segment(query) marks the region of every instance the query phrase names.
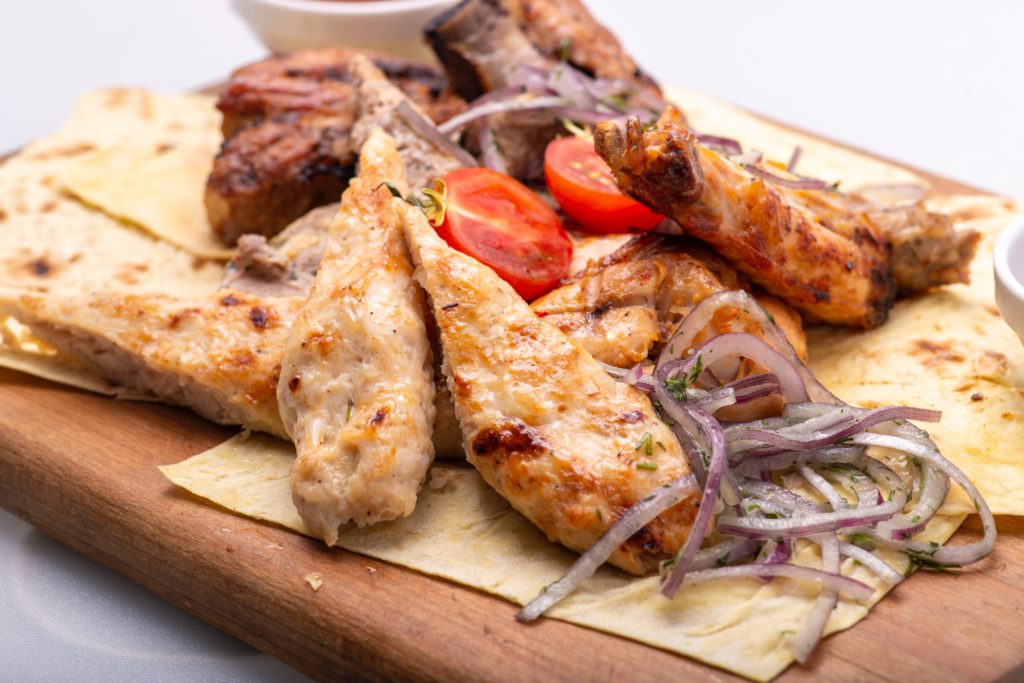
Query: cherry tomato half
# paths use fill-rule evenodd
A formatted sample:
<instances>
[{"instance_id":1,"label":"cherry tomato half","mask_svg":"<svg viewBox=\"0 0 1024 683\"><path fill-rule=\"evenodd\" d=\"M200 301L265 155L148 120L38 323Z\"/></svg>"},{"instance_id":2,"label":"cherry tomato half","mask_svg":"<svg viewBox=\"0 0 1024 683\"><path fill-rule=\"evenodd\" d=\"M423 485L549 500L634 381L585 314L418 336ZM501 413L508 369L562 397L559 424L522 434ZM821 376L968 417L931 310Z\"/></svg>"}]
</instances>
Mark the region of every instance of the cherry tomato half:
<instances>
[{"instance_id":1,"label":"cherry tomato half","mask_svg":"<svg viewBox=\"0 0 1024 683\"><path fill-rule=\"evenodd\" d=\"M662 220L662 216L619 191L608 164L595 152L592 142L580 137L571 136L556 139L549 143L545 151L544 162L546 180L549 190L565 214L579 223L582 228L590 232L603 234L628 232L630 229L644 231L650 230Z\"/></svg>"},{"instance_id":2,"label":"cherry tomato half","mask_svg":"<svg viewBox=\"0 0 1024 683\"><path fill-rule=\"evenodd\" d=\"M447 189L446 213L443 224L437 228L438 234L452 247L475 258L491 268L526 300L530 300L547 291L568 274L572 253L572 244L556 212L532 191L511 177L487 168L464 168L449 173L443 179Z\"/></svg>"}]
</instances>

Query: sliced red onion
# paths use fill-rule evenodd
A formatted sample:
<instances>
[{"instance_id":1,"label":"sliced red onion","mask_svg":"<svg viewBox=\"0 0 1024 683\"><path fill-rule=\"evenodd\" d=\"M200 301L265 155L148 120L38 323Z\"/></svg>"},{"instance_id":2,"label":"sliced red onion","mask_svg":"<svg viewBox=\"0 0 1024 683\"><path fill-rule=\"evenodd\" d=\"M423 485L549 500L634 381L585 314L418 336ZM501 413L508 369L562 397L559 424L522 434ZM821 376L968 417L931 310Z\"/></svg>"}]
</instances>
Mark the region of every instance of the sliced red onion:
<instances>
[{"instance_id":1,"label":"sliced red onion","mask_svg":"<svg viewBox=\"0 0 1024 683\"><path fill-rule=\"evenodd\" d=\"M674 596L709 531L713 520L720 482L726 469L725 439L720 424L704 411L683 405L678 411L674 408L669 413L691 436L691 447L699 450L702 461L707 451L706 476L698 512L684 545L675 558L673 568L662 585L661 593L670 598ZM656 393L663 402L669 402L668 392L661 383L656 383Z\"/></svg>"},{"instance_id":2,"label":"sliced red onion","mask_svg":"<svg viewBox=\"0 0 1024 683\"><path fill-rule=\"evenodd\" d=\"M881 434L863 433L852 438L854 443L870 446L879 446L905 452L917 457L940 470L962 487L971 499L982 521L983 531L983 538L977 542L962 546L951 547L943 546L936 548L928 544L912 541L905 541L900 544L886 543L890 547L899 547L912 555L945 564L961 566L975 562L989 555L993 549L997 533L994 518L986 502L974 485L959 468L947 459L933 446L928 446L906 438Z\"/></svg>"},{"instance_id":3,"label":"sliced red onion","mask_svg":"<svg viewBox=\"0 0 1024 683\"><path fill-rule=\"evenodd\" d=\"M799 565L784 563L758 563L753 564L706 569L688 573L682 582L684 586L724 579L747 578L783 577L815 583L835 590L842 595L846 595L860 602L864 602L870 599L875 589L864 583L837 573L831 573Z\"/></svg>"},{"instance_id":4,"label":"sliced red onion","mask_svg":"<svg viewBox=\"0 0 1024 683\"><path fill-rule=\"evenodd\" d=\"M698 134L697 139L700 144L711 149L724 153L731 156L737 156L743 153L742 145L736 140L731 138L714 135L704 134Z\"/></svg>"},{"instance_id":5,"label":"sliced red onion","mask_svg":"<svg viewBox=\"0 0 1024 683\"><path fill-rule=\"evenodd\" d=\"M904 577L901 573L893 569L892 567L872 553L848 542L840 542L839 547L840 553L845 556L853 559L865 566L885 582L891 585L896 585L901 582Z\"/></svg>"},{"instance_id":6,"label":"sliced red onion","mask_svg":"<svg viewBox=\"0 0 1024 683\"><path fill-rule=\"evenodd\" d=\"M449 154L466 167L477 167L477 161L465 149L453 142L432 123L427 120L414 109L408 101L402 100L395 108L395 113L420 136L431 143L440 150Z\"/></svg>"},{"instance_id":7,"label":"sliced red onion","mask_svg":"<svg viewBox=\"0 0 1024 683\"><path fill-rule=\"evenodd\" d=\"M439 125L437 129L444 135L449 135L459 131L471 123L479 119L497 114L515 111L542 110L566 105L565 101L561 97L553 96L541 96L539 97L521 97L505 100L489 101L478 106L471 106L461 113Z\"/></svg>"},{"instance_id":8,"label":"sliced red onion","mask_svg":"<svg viewBox=\"0 0 1024 683\"><path fill-rule=\"evenodd\" d=\"M741 290L730 290L712 295L698 303L680 324L659 357L658 365L684 353L693 346L693 341L701 331L705 329L719 309L726 307L733 307L741 309L758 324L767 342L787 359L796 368L802 379L810 399L820 403L842 404L843 403L824 387L803 363L785 335L765 310L751 295Z\"/></svg>"},{"instance_id":9,"label":"sliced red onion","mask_svg":"<svg viewBox=\"0 0 1024 683\"><path fill-rule=\"evenodd\" d=\"M848 503L828 481L809 466L805 464L798 464L797 471L807 480L809 484L825 498L834 510L841 510L849 507Z\"/></svg>"},{"instance_id":10,"label":"sliced red onion","mask_svg":"<svg viewBox=\"0 0 1024 683\"><path fill-rule=\"evenodd\" d=\"M742 165L745 170L754 175L786 188L797 190L827 190L832 186L822 180L806 178L788 178L771 173L763 168L752 163L743 163Z\"/></svg>"},{"instance_id":11,"label":"sliced red onion","mask_svg":"<svg viewBox=\"0 0 1024 683\"><path fill-rule=\"evenodd\" d=\"M508 169L506 161L499 148L495 136L494 131L489 119L485 118L479 126L478 141L481 152L481 158L483 165L500 173L507 174Z\"/></svg>"},{"instance_id":12,"label":"sliced red onion","mask_svg":"<svg viewBox=\"0 0 1024 683\"><path fill-rule=\"evenodd\" d=\"M876 505L826 512L809 513L788 519L760 519L727 514L721 515L718 521L718 531L730 535L759 539L804 537L879 522L887 519L902 510L908 500L903 492L895 491L892 500Z\"/></svg>"},{"instance_id":13,"label":"sliced red onion","mask_svg":"<svg viewBox=\"0 0 1024 683\"><path fill-rule=\"evenodd\" d=\"M662 513L686 498L697 494L699 490L692 474L677 479L662 486L631 507L615 522L595 544L578 558L563 577L544 588L541 593L517 613L516 618L522 622L528 622L537 618L571 593L600 567L616 549Z\"/></svg>"},{"instance_id":14,"label":"sliced red onion","mask_svg":"<svg viewBox=\"0 0 1024 683\"><path fill-rule=\"evenodd\" d=\"M816 600L814 605L793 645L794 658L801 664L805 664L810 655L822 638L827 620L838 602L838 590L830 586L823 585L821 593ZM824 572L835 575L840 573L839 543L834 533L822 537L814 539L820 546L822 555L822 567Z\"/></svg>"},{"instance_id":15,"label":"sliced red onion","mask_svg":"<svg viewBox=\"0 0 1024 683\"><path fill-rule=\"evenodd\" d=\"M730 452L748 451L747 457L758 457L784 450L807 450L826 447L883 422L912 419L921 421L936 422L941 418L941 412L909 407L889 407L866 411L850 407L834 408L831 413L819 417L828 424L806 422L776 431L757 429L730 429L727 435L730 445ZM769 446L773 448L756 448L752 446Z\"/></svg>"},{"instance_id":16,"label":"sliced red onion","mask_svg":"<svg viewBox=\"0 0 1024 683\"><path fill-rule=\"evenodd\" d=\"M695 557L690 566L692 571L718 566L729 565L752 556L758 551L759 543L751 539L731 538L706 548L701 549ZM663 568L670 569L673 561L663 563Z\"/></svg>"},{"instance_id":17,"label":"sliced red onion","mask_svg":"<svg viewBox=\"0 0 1024 683\"><path fill-rule=\"evenodd\" d=\"M660 384L680 376L686 376L696 370L699 363L703 368L707 368L723 359L734 358L747 358L766 368L777 380L784 398L788 402L806 401L807 395L803 381L796 369L785 357L760 339L748 333L728 333L714 337L690 355L670 374L665 371L666 365L662 365L654 374ZM690 383L696 382L696 377L691 379Z\"/></svg>"},{"instance_id":18,"label":"sliced red onion","mask_svg":"<svg viewBox=\"0 0 1024 683\"><path fill-rule=\"evenodd\" d=\"M800 159L803 151L801 145L796 145L786 167L786 172L793 174Z\"/></svg>"}]
</instances>

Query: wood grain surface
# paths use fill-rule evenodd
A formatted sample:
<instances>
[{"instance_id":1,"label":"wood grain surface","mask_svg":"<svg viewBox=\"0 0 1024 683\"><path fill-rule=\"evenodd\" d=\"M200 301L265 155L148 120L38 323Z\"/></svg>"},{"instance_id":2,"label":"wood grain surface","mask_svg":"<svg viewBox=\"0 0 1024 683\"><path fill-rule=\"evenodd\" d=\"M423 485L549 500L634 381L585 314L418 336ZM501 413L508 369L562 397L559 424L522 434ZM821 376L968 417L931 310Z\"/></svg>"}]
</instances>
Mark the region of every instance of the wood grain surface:
<instances>
[{"instance_id":1,"label":"wood grain surface","mask_svg":"<svg viewBox=\"0 0 1024 683\"><path fill-rule=\"evenodd\" d=\"M740 681L737 677L660 650L548 618L527 626L514 621L515 606L474 590L342 550L328 550L319 542L215 507L174 487L156 470L213 446L233 434L185 411L155 404L115 401L0 368L0 505L68 546L126 576L173 603L319 680L528 681ZM860 624L823 642L808 668L790 667L778 681L1024 681L1024 519L1001 517L996 519L1000 537L993 555L958 577L922 571L890 593ZM971 191L961 184L925 174L939 191ZM981 535L973 517L956 536L962 541ZM304 578L315 571L323 575L323 587L314 592Z\"/></svg>"}]
</instances>

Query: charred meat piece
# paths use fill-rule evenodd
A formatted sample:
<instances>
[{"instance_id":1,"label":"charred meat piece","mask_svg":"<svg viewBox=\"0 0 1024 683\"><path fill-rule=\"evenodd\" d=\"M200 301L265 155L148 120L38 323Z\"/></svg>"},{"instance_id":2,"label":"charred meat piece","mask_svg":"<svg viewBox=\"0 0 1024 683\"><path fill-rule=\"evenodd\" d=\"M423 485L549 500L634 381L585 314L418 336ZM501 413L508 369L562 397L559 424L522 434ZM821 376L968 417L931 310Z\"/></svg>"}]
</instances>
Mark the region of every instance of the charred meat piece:
<instances>
[{"instance_id":1,"label":"charred meat piece","mask_svg":"<svg viewBox=\"0 0 1024 683\"><path fill-rule=\"evenodd\" d=\"M469 154L450 141L442 148L434 140L447 141L433 130L434 125L422 110L400 89L390 82L371 60L363 56L352 58L350 69L356 87L358 119L353 127L352 142L361 147L375 129L381 129L393 138L404 166L409 189L415 192L424 187L432 187L432 181L454 170L475 162ZM429 140L424 133L434 133ZM418 124L418 128L412 124L413 118Z\"/></svg>"},{"instance_id":2,"label":"charred meat piece","mask_svg":"<svg viewBox=\"0 0 1024 683\"><path fill-rule=\"evenodd\" d=\"M677 222L685 232L709 244L751 280L816 320L871 329L886 320L895 294L889 242L877 225L850 199L837 192L790 189L771 183L743 166L699 145L674 109L668 109L653 129L645 131L637 119L630 119L625 131L611 121L598 125L594 147L612 168L620 189Z\"/></svg>"},{"instance_id":3,"label":"charred meat piece","mask_svg":"<svg viewBox=\"0 0 1024 683\"><path fill-rule=\"evenodd\" d=\"M648 77L641 73L611 34L576 0L545 0L539 3L520 0L466 0L431 20L426 30L428 41L448 72L454 87L468 100L510 86L522 85L524 74L533 72L534 77L558 69L563 44L569 46L569 63L585 73L616 80L616 93L643 92L658 112L664 107L659 89ZM519 179L536 180L540 175L544 148L561 128L556 116L547 109L497 114L489 117L487 125L476 124L469 132L466 145L500 150L501 163L497 168Z\"/></svg>"},{"instance_id":4,"label":"charred meat piece","mask_svg":"<svg viewBox=\"0 0 1024 683\"><path fill-rule=\"evenodd\" d=\"M511 12L528 38L542 54L551 59L566 58L569 63L597 78L622 80L636 83L660 96L660 90L655 82L637 66L611 31L595 19L581 0L504 0L504 4Z\"/></svg>"},{"instance_id":5,"label":"charred meat piece","mask_svg":"<svg viewBox=\"0 0 1024 683\"><path fill-rule=\"evenodd\" d=\"M348 67L354 52L349 50L322 50L271 58L238 70L224 91L217 105L225 115L224 128L227 137L215 161L206 188L206 207L211 226L226 244L235 244L240 236L249 232L270 237L311 209L337 200L352 174L355 158L351 130L357 116L354 89ZM445 77L439 70L387 57L373 56L374 62L385 75L393 76L397 85L435 122L444 120L464 108L464 103L447 88Z\"/></svg>"},{"instance_id":6,"label":"charred meat piece","mask_svg":"<svg viewBox=\"0 0 1024 683\"><path fill-rule=\"evenodd\" d=\"M303 113L351 111L352 81L348 62L356 55L366 55L383 74L401 89L435 121L444 121L463 110L465 103L451 92L446 75L435 67L412 63L394 57L339 48L301 51L287 55L271 57L236 70L220 95L217 105L224 117L222 129L226 137L246 124L291 112Z\"/></svg>"},{"instance_id":7,"label":"charred meat piece","mask_svg":"<svg viewBox=\"0 0 1024 683\"><path fill-rule=\"evenodd\" d=\"M466 100L472 100L487 92L505 87L516 68L523 66L550 67L555 61L544 56L525 34L516 20L500 0L465 0L431 20L425 30L428 41L446 70L453 86Z\"/></svg>"}]
</instances>

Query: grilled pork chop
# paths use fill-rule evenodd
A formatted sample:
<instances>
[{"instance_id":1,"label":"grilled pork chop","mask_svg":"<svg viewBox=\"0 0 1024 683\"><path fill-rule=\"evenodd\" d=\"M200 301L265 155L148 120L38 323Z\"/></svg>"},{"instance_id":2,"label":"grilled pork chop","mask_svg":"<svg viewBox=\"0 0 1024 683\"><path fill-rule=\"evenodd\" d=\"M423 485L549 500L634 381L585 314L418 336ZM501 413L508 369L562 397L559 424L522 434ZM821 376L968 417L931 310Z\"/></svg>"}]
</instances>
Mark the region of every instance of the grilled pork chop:
<instances>
[{"instance_id":1,"label":"grilled pork chop","mask_svg":"<svg viewBox=\"0 0 1024 683\"><path fill-rule=\"evenodd\" d=\"M748 283L720 258L694 240L650 233L636 238L599 263L589 267L566 283L533 302L530 307L548 323L556 326L598 360L622 369L637 364L660 352L681 321L700 301L720 291L749 288ZM756 297L771 313L801 357L806 358L806 340L799 315L780 301L760 293ZM733 326L735 321L716 321Z\"/></svg>"},{"instance_id":2,"label":"grilled pork chop","mask_svg":"<svg viewBox=\"0 0 1024 683\"><path fill-rule=\"evenodd\" d=\"M225 140L208 179L206 195L207 215L214 230L226 244L235 244L242 234L253 233L271 236L314 207L336 201L353 172L356 149L349 136L357 114L349 63L357 51L333 48L273 57L236 70L217 103L223 113ZM370 55L377 67L397 84L433 121L441 122L463 109L465 103L450 90L443 73L435 68L413 64L392 57Z\"/></svg>"},{"instance_id":3,"label":"grilled pork chop","mask_svg":"<svg viewBox=\"0 0 1024 683\"><path fill-rule=\"evenodd\" d=\"M359 172L343 195L313 287L288 336L277 394L284 425L296 445L297 458L293 469L292 498L309 532L334 545L340 526L351 522L366 525L411 514L434 453L430 435L434 414L433 367L425 323L423 294L413 280L401 226L390 204L391 194L382 184L390 182L407 194L404 169L393 140L379 129L369 136L359 155Z\"/></svg>"},{"instance_id":4,"label":"grilled pork chop","mask_svg":"<svg viewBox=\"0 0 1024 683\"><path fill-rule=\"evenodd\" d=\"M842 195L815 190L792 190L770 183L739 164L699 145L676 111L668 109L653 129L644 131L638 119L630 118L625 132L613 122L600 123L595 134L595 147L611 168L622 191L678 222L685 232L711 245L751 280L813 318L830 323L870 328L885 322L895 294L888 242L877 226L862 211L852 210Z\"/></svg>"},{"instance_id":5,"label":"grilled pork chop","mask_svg":"<svg viewBox=\"0 0 1024 683\"><path fill-rule=\"evenodd\" d=\"M465 441L467 457L491 486L552 539L580 552L591 546L622 513L661 485L690 472L685 457L668 427L657 417L648 399L631 387L612 379L588 353L536 316L512 288L487 267L447 246L436 234L420 210L396 199L419 278L429 296L441 335L445 371ZM691 497L675 505L616 550L609 561L630 572L640 574L655 568L657 562L682 547L695 516L695 500Z\"/></svg>"},{"instance_id":6,"label":"grilled pork chop","mask_svg":"<svg viewBox=\"0 0 1024 683\"><path fill-rule=\"evenodd\" d=\"M184 299L152 294L132 295L108 292L78 297L20 297L11 307L11 313L44 341L114 383L133 389L150 391L167 403L186 406L215 423L241 425L287 438L277 407L276 392L281 365L281 354L289 328L303 301L295 297L264 299L238 291L223 290L214 295Z\"/></svg>"}]
</instances>

